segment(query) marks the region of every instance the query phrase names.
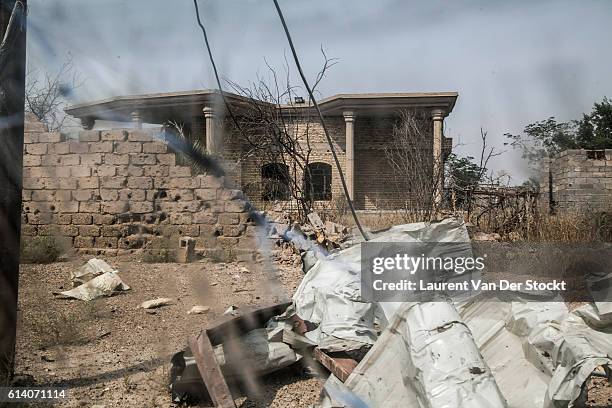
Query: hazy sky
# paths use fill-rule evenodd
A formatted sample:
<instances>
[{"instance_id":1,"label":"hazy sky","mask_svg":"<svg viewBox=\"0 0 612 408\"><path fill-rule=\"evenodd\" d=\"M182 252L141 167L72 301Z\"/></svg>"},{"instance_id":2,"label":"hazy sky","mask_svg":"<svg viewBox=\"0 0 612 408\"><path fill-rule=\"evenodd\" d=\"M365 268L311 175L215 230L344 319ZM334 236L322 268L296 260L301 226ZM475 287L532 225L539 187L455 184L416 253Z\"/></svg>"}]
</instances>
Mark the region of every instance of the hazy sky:
<instances>
[{"instance_id":1,"label":"hazy sky","mask_svg":"<svg viewBox=\"0 0 612 408\"><path fill-rule=\"evenodd\" d=\"M481 127L488 131L490 142L503 148L504 132L520 132L526 124L552 116L565 120L577 118L605 96L612 96L612 53L609 48L612 37L612 1L483 1L325 0L296 1L280 0L307 75L313 80L321 65L320 47L338 61L319 88L323 97L338 93L379 92L455 91L460 94L455 108L446 121L446 134L462 144L455 150L460 154L478 155ZM74 103L126 94L164 92L216 87L190 0L29 0L28 62L31 67L54 71L69 54L85 82L74 94ZM282 68L289 49L271 0L200 0L200 6L221 75L245 86L259 74L266 74L265 58L271 65ZM491 164L492 169L509 171L518 183L528 175L519 153L510 151Z\"/></svg>"}]
</instances>

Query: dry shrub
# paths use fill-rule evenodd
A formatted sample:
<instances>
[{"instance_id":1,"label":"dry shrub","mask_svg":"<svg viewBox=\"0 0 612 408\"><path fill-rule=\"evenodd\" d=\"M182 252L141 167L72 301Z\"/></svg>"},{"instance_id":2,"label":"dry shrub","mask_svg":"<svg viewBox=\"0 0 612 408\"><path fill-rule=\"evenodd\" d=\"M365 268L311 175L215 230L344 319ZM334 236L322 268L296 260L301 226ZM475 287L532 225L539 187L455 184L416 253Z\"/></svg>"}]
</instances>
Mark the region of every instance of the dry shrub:
<instances>
[{"instance_id":1,"label":"dry shrub","mask_svg":"<svg viewBox=\"0 0 612 408\"><path fill-rule=\"evenodd\" d=\"M76 310L69 310L65 309L57 310L52 310L43 308L36 313L29 314L26 324L36 340L37 348L44 349L55 346L64 345L71 345L86 344L88 340L85 334L84 328L81 324L83 321L83 315Z\"/></svg>"},{"instance_id":2,"label":"dry shrub","mask_svg":"<svg viewBox=\"0 0 612 408\"><path fill-rule=\"evenodd\" d=\"M37 236L33 237L29 237L21 240L21 250L20 259L22 263L51 263L57 261L62 253L62 245L56 237L52 236Z\"/></svg>"}]
</instances>

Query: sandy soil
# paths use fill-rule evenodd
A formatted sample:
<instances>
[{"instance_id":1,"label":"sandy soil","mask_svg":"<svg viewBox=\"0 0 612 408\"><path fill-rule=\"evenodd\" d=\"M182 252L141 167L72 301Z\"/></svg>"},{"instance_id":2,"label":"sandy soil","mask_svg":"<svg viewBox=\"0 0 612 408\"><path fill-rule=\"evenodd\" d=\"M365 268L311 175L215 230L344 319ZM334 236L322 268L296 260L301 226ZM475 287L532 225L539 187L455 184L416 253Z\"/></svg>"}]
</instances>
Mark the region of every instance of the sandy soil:
<instances>
[{"instance_id":1,"label":"sandy soil","mask_svg":"<svg viewBox=\"0 0 612 408\"><path fill-rule=\"evenodd\" d=\"M71 288L70 271L79 268L88 258L78 258L65 262L43 265L22 265L19 300L20 313L16 367L17 373L32 375L38 384L50 386L67 386L70 390L70 398L58 405L64 407L172 407L168 386L169 362L171 355L185 347L187 338L218 317L230 306L271 303L287 299L295 290L303 276L299 267L277 265L277 276L269 276L253 264L231 264L215 263L205 260L191 264L148 264L129 259L105 259L120 272L120 277L133 289L123 294L90 302L54 298L52 292ZM308 407L318 401L323 380L307 377L299 367L292 367L266 377L261 384L261 396L257 399L243 397L236 400L237 406L243 408L278 407ZM603 378L589 380L588 407L612 407L612 389ZM168 296L175 300L175 304L155 310L153 315L138 307L142 301ZM195 305L210 306L209 313L198 315L186 314Z\"/></svg>"},{"instance_id":2,"label":"sandy soil","mask_svg":"<svg viewBox=\"0 0 612 408\"><path fill-rule=\"evenodd\" d=\"M119 271L122 279L133 289L120 295L89 302L54 298L52 292L71 288L70 272L84 263L85 258L47 265L22 265L19 300L20 313L16 367L18 373L32 375L38 384L68 386L71 396L59 406L71 407L86 406L123 407L172 407L168 386L169 359L172 354L184 348L188 337L219 316L231 305L239 306L276 302L287 298L295 289L303 276L299 268L284 266L278 280L268 276L253 265L237 264L217 264L207 261L190 264L147 264L128 259L105 259ZM288 369L270 376L263 381L261 398L257 400L242 398L236 401L238 407L306 407L318 401L321 385L321 380L309 378L299 369ZM141 302L160 297L175 298L175 304L154 310L156 314L149 314L139 307ZM197 304L211 307L207 314L188 315L187 311Z\"/></svg>"}]
</instances>

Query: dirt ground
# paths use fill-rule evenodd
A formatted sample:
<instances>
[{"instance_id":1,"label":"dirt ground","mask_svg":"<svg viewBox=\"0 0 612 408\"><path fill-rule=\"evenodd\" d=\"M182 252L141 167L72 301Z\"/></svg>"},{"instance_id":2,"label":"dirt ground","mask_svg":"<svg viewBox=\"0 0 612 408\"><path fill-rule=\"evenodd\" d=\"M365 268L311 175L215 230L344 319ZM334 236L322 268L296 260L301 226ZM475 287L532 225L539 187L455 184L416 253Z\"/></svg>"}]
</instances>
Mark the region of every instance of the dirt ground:
<instances>
[{"instance_id":1,"label":"dirt ground","mask_svg":"<svg viewBox=\"0 0 612 408\"><path fill-rule=\"evenodd\" d=\"M118 270L123 281L132 289L120 295L88 302L55 298L51 292L71 289L70 271L79 268L88 258L80 258L64 262L45 265L22 265L20 278L18 339L16 363L16 373L32 375L37 383L49 386L64 386L69 388L69 398L57 406L66 407L133 407L173 407L168 388L169 362L171 355L185 347L187 339L224 312L228 307L275 302L289 298L303 276L300 268L283 266L278 280L267 275L253 265L213 263L207 260L190 264L152 264L136 262L132 259L105 259ZM322 381L308 377L300 369L290 368L266 377L261 387L262 395L259 400L241 398L236 401L238 407L306 407L318 401ZM153 315L138 307L142 302L159 297L168 297L175 300L175 304L157 309ZM193 316L186 313L195 305L210 306L210 312Z\"/></svg>"},{"instance_id":2,"label":"dirt ground","mask_svg":"<svg viewBox=\"0 0 612 408\"><path fill-rule=\"evenodd\" d=\"M119 271L121 277L132 289L120 295L88 302L55 298L51 292L71 289L70 272L80 267L89 257L84 257L47 265L21 265L19 302L20 316L19 322L16 367L17 374L32 375L38 385L69 387L69 398L56 406L65 407L175 407L170 398L168 384L170 356L185 347L187 338L218 317L229 307L271 303L289 299L303 277L300 267L275 265L276 276L265 274L255 263L215 263L205 260L190 264L163 263L157 264L142 263L129 258L106 258L107 262ZM323 379L311 378L298 367L292 367L266 377L260 385L260 399L242 398L236 400L237 406L243 408L278 407L308 407L318 401ZM589 380L589 396L586 407L612 407L612 389L602 377ZM138 306L144 301L167 296L176 303L155 310L153 315ZM186 313L195 305L210 306L207 314L191 315Z\"/></svg>"}]
</instances>

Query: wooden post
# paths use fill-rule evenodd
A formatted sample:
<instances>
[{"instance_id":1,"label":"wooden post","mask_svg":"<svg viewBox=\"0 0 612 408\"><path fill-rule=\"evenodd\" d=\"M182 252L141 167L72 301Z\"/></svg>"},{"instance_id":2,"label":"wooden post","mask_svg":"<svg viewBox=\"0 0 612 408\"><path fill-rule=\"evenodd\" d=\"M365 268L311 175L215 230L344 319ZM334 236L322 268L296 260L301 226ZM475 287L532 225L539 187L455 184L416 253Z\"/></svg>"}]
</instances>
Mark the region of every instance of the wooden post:
<instances>
[{"instance_id":1,"label":"wooden post","mask_svg":"<svg viewBox=\"0 0 612 408\"><path fill-rule=\"evenodd\" d=\"M16 332L21 216L22 180L22 165L24 126L24 108L26 40L26 22L27 0L0 0L0 34L2 38L0 49L0 380L10 379L13 375Z\"/></svg>"}]
</instances>

